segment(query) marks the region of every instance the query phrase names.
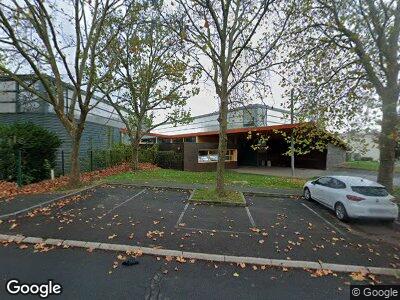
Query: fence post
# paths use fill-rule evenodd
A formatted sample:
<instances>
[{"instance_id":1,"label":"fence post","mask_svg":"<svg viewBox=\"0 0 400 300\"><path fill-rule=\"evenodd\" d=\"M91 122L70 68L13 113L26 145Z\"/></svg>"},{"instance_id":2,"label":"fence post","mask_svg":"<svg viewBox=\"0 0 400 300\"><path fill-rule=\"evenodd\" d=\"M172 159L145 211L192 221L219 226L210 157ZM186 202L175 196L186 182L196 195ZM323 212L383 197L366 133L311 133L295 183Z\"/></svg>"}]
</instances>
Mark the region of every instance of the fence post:
<instances>
[{"instance_id":1,"label":"fence post","mask_svg":"<svg viewBox=\"0 0 400 300\"><path fill-rule=\"evenodd\" d=\"M22 161L21 154L21 150L18 150L17 163L17 183L18 187L21 187L22 185L22 169L21 165L22 163L21 159Z\"/></svg>"},{"instance_id":2,"label":"fence post","mask_svg":"<svg viewBox=\"0 0 400 300\"><path fill-rule=\"evenodd\" d=\"M90 170L93 171L93 154L91 149L90 152Z\"/></svg>"},{"instance_id":3,"label":"fence post","mask_svg":"<svg viewBox=\"0 0 400 300\"><path fill-rule=\"evenodd\" d=\"M64 152L62 149L61 153L62 167L62 173L64 177L65 175L65 168L64 161L65 163L64 158Z\"/></svg>"}]
</instances>

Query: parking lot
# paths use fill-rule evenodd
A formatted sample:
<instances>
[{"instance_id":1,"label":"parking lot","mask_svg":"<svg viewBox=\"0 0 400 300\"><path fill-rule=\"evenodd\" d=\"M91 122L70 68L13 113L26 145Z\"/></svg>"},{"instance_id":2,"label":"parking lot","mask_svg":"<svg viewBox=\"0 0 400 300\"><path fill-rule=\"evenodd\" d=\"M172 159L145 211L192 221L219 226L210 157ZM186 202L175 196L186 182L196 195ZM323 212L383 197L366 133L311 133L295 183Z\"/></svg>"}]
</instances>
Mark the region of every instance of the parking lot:
<instances>
[{"instance_id":1,"label":"parking lot","mask_svg":"<svg viewBox=\"0 0 400 300\"><path fill-rule=\"evenodd\" d=\"M0 234L20 234L27 236L134 245L219 254L297 260L317 261L346 264L399 268L399 229L397 223L391 227L377 223L356 222L345 225L336 220L332 213L317 204L294 198L268 197L245 194L248 207L229 207L191 204L187 202L191 192L187 190L161 189L124 185L102 185L76 194L59 199L60 195L52 195L58 200L40 208L33 209L14 217L5 218L0 226ZM15 199L9 202L8 209L12 206L13 201L21 210L21 200ZM368 227L375 228L377 235L362 232ZM380 237L382 229L385 233L385 238ZM51 200L48 194L42 200Z\"/></svg>"}]
</instances>

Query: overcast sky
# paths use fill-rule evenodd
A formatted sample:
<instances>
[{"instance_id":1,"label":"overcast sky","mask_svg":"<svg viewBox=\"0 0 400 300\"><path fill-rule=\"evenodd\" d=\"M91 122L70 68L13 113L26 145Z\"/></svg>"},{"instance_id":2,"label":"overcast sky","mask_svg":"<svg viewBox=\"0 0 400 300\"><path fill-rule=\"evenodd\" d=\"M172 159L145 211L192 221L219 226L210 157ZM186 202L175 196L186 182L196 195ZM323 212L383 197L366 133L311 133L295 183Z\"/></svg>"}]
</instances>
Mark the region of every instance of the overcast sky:
<instances>
[{"instance_id":1,"label":"overcast sky","mask_svg":"<svg viewBox=\"0 0 400 300\"><path fill-rule=\"evenodd\" d=\"M188 100L188 108L190 108L192 116L195 116L209 113L214 112L218 110L218 99L216 94L215 89L211 83L205 83L201 84L200 93ZM279 85L279 80L278 75L272 75L273 77L270 82L266 82L271 86L272 94L262 101L263 103L274 107L280 107L284 103L286 99L282 98L283 90ZM252 103L262 103L260 100L249 101Z\"/></svg>"}]
</instances>

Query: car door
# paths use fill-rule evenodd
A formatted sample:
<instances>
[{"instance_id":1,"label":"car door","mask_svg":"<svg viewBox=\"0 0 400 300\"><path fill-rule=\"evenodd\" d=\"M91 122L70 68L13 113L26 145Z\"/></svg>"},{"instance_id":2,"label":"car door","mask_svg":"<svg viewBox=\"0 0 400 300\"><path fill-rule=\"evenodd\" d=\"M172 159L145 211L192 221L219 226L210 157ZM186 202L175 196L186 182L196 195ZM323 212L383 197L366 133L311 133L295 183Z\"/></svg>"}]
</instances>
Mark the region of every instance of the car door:
<instances>
[{"instance_id":1,"label":"car door","mask_svg":"<svg viewBox=\"0 0 400 300\"><path fill-rule=\"evenodd\" d=\"M343 191L346 187L345 183L335 178L331 178L328 183L327 185L326 194L325 200L326 200L325 204L333 209L338 199L342 197Z\"/></svg>"},{"instance_id":2,"label":"car door","mask_svg":"<svg viewBox=\"0 0 400 300\"><path fill-rule=\"evenodd\" d=\"M315 181L314 182L314 189L313 187L314 192L312 194L313 198L314 198L323 204L326 204L327 200L326 201L327 196L328 195L326 195L329 183L331 179L330 177L322 177Z\"/></svg>"}]
</instances>

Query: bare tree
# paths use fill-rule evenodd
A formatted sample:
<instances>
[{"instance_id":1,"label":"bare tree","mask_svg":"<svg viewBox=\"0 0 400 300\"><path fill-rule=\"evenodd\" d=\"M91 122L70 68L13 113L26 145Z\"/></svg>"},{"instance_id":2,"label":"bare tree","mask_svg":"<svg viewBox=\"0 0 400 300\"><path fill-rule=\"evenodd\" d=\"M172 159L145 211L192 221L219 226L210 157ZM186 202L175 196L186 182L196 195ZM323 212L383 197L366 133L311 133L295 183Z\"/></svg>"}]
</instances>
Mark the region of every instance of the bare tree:
<instances>
[{"instance_id":1,"label":"bare tree","mask_svg":"<svg viewBox=\"0 0 400 300\"><path fill-rule=\"evenodd\" d=\"M0 64L0 72L15 80L27 92L52 105L57 116L69 134L72 140L70 184L76 186L79 182L80 167L79 162L79 155L80 141L88 112L97 104L93 97L98 89L98 84L108 78L109 73L105 72L100 76L97 64L99 55L104 49L99 48L99 42L107 16L120 8L120 0L77 0L50 2L38 0L9 0L0 3L0 35L1 55L4 59L4 64ZM67 104L66 97L66 82L72 91L72 97ZM22 70L32 74L28 77L19 75ZM38 89L38 83L42 88Z\"/></svg>"},{"instance_id":2,"label":"bare tree","mask_svg":"<svg viewBox=\"0 0 400 300\"><path fill-rule=\"evenodd\" d=\"M138 158L139 144L143 136L161 125L168 123L175 124L189 122L191 113L185 109L187 99L198 92L198 88L193 86L200 72L189 68L188 56L184 54L184 49L174 33L168 28L163 25L154 7L145 1L141 3L136 1L136 10L132 10L126 15L121 18L115 17L110 23L105 41L108 41L107 35L114 35L116 24L123 24L123 28L112 43L108 43L106 51L102 54L102 63L108 66L104 69L113 69L113 84L104 87L104 93L117 111L124 123L131 142L132 150L132 164L134 169L138 169Z\"/></svg>"},{"instance_id":3,"label":"bare tree","mask_svg":"<svg viewBox=\"0 0 400 300\"><path fill-rule=\"evenodd\" d=\"M306 113L317 117L336 129L348 126L354 130L366 124L380 124L381 132L379 141L380 149L380 162L378 181L392 191L393 186L393 177L395 157L395 147L398 134L399 120L397 110L399 104L400 86L399 76L400 66L400 1L348 0L343 1L323 0L297 1L297 21L292 23L291 34L288 40L288 56L295 60L293 64L284 66L289 71L287 76L299 90L314 95L310 97L299 97L298 105Z\"/></svg>"},{"instance_id":4,"label":"bare tree","mask_svg":"<svg viewBox=\"0 0 400 300\"><path fill-rule=\"evenodd\" d=\"M276 56L282 36L285 31L290 14L283 11L284 5L283 1L267 0L260 1L244 0L232 0L220 1L198 0L191 1L177 0L178 6L175 10L175 22L169 25L181 24L179 28L175 27L182 40L192 47L192 56L208 79L212 81L219 99L219 139L216 190L220 196L225 194L224 174L225 168L225 159L227 147L227 119L230 97L235 90L240 89L248 92L262 72L266 72L277 63Z\"/></svg>"}]
</instances>

